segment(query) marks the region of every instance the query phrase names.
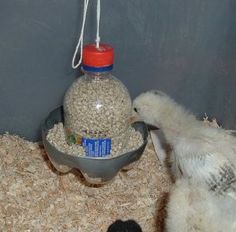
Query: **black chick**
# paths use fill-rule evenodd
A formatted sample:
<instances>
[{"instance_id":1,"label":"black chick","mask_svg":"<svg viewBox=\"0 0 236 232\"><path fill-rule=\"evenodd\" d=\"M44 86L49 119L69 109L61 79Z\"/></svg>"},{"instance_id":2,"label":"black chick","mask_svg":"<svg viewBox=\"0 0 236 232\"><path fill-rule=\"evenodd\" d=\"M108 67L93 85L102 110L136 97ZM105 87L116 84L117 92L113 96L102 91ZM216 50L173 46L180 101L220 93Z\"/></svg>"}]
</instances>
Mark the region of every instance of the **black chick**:
<instances>
[{"instance_id":1,"label":"black chick","mask_svg":"<svg viewBox=\"0 0 236 232\"><path fill-rule=\"evenodd\" d=\"M110 225L107 231L108 232L142 232L142 230L139 224L138 224L133 220L121 221L123 220L116 220L115 222Z\"/></svg>"}]
</instances>

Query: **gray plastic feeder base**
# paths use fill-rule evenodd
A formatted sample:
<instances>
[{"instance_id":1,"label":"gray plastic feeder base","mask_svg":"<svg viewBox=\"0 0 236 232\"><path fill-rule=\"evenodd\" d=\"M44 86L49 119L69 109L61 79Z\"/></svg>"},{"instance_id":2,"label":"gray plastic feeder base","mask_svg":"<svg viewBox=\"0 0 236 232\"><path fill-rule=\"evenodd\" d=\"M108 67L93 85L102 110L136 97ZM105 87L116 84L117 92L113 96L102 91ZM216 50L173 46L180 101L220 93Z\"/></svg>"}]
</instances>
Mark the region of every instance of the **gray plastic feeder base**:
<instances>
[{"instance_id":1,"label":"gray plastic feeder base","mask_svg":"<svg viewBox=\"0 0 236 232\"><path fill-rule=\"evenodd\" d=\"M137 149L120 155L116 157L106 158L95 158L91 157L70 155L62 152L58 150L51 144L47 141L46 137L49 130L56 124L60 122L64 122L63 113L63 106L57 108L50 113L47 118L43 121L42 126L42 137L44 146L48 156L50 160L56 169L61 172L67 172L74 168L79 169L85 178L89 183L98 184L106 183L114 178L121 169L125 167L138 160L142 155L147 143L148 131L146 126L144 122L136 122L131 125L137 130L140 131L143 137L143 144Z\"/></svg>"}]
</instances>

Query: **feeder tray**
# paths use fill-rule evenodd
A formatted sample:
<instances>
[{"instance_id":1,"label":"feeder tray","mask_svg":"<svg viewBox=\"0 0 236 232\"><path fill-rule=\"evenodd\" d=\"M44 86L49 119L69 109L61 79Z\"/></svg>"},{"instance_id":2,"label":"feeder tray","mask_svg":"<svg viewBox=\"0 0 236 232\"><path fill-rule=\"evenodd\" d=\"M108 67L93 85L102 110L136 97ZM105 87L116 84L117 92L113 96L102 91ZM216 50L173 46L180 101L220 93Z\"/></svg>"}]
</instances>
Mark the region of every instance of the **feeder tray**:
<instances>
[{"instance_id":1,"label":"feeder tray","mask_svg":"<svg viewBox=\"0 0 236 232\"><path fill-rule=\"evenodd\" d=\"M46 138L48 131L56 124L61 122L64 123L64 116L63 107L61 106L52 111L48 116L42 123L42 137L44 146L48 156L54 167L60 171L64 172L56 167L60 166L60 165L68 168L66 172L67 172L74 168L79 169L87 181L94 184L99 184L108 182L112 180L122 168L124 168L134 162L138 160L142 155L147 143L148 131L146 126L144 122L134 122L132 125L133 128L141 133L143 138L143 143L140 147L135 150L122 154L116 157L106 158L97 158L77 155L77 156L64 153L60 151L50 143Z\"/></svg>"}]
</instances>

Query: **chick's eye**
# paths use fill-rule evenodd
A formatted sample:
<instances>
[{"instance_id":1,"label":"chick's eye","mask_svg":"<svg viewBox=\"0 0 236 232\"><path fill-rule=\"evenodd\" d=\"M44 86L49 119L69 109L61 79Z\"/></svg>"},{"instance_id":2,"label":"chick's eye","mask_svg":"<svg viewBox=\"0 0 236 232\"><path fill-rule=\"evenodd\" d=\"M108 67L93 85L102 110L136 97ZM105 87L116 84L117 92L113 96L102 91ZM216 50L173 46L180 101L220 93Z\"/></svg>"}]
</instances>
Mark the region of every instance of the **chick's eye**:
<instances>
[{"instance_id":1,"label":"chick's eye","mask_svg":"<svg viewBox=\"0 0 236 232\"><path fill-rule=\"evenodd\" d=\"M138 112L137 108L134 108L134 111L137 112Z\"/></svg>"}]
</instances>

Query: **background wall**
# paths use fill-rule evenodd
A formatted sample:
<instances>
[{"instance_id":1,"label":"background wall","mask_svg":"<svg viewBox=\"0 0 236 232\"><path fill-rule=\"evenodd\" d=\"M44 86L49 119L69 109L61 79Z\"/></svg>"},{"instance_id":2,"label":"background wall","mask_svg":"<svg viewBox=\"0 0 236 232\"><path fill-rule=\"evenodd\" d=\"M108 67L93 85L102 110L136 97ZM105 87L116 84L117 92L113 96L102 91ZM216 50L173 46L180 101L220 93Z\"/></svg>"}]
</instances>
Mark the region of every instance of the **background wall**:
<instances>
[{"instance_id":1,"label":"background wall","mask_svg":"<svg viewBox=\"0 0 236 232\"><path fill-rule=\"evenodd\" d=\"M200 117L206 113L219 119L226 128L236 128L236 108L235 104L236 92L236 0L136 0L102 0L101 31L102 41L110 43L115 47L116 55L114 74L122 80L134 98L142 91L155 88L165 91ZM83 0L40 0L36 1L24 0L1 0L0 6L0 133L8 131L32 140L40 140L40 133L39 126L41 122L51 110L60 105L65 91L79 74L71 68L71 61L81 25L83 5ZM93 42L95 37L95 5L96 1L91 1L92 5L89 10L85 42Z\"/></svg>"}]
</instances>

